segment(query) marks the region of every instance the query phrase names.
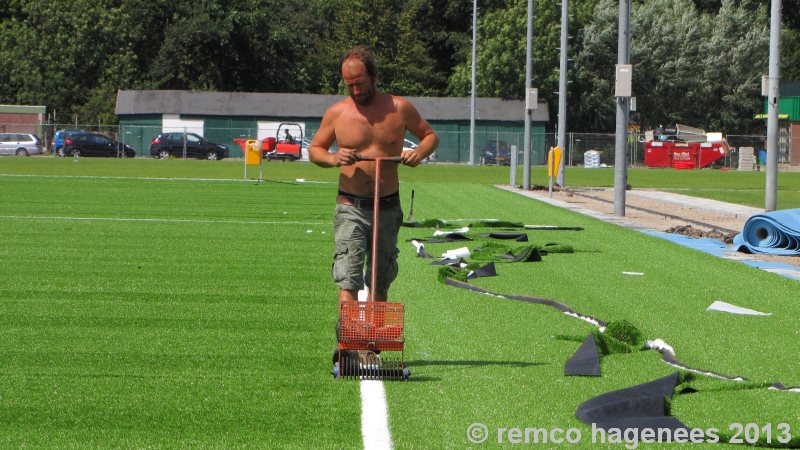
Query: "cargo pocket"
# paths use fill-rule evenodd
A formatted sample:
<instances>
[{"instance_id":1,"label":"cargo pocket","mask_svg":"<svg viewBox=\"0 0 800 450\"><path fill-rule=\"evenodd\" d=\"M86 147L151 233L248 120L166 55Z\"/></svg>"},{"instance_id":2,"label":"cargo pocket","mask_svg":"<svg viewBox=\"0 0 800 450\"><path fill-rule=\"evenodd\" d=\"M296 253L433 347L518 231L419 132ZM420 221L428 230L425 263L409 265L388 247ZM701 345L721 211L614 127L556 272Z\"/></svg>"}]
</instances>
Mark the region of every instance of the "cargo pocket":
<instances>
[{"instance_id":1,"label":"cargo pocket","mask_svg":"<svg viewBox=\"0 0 800 450\"><path fill-rule=\"evenodd\" d=\"M381 267L379 267L378 278L378 292L386 292L397 276L399 271L397 260L400 250L396 247L389 251L391 252L386 257L382 258Z\"/></svg>"},{"instance_id":2,"label":"cargo pocket","mask_svg":"<svg viewBox=\"0 0 800 450\"><path fill-rule=\"evenodd\" d=\"M332 269L332 277L335 283L339 283L345 280L347 276L347 261L346 261L349 249L347 245L342 243L337 243L334 250Z\"/></svg>"}]
</instances>

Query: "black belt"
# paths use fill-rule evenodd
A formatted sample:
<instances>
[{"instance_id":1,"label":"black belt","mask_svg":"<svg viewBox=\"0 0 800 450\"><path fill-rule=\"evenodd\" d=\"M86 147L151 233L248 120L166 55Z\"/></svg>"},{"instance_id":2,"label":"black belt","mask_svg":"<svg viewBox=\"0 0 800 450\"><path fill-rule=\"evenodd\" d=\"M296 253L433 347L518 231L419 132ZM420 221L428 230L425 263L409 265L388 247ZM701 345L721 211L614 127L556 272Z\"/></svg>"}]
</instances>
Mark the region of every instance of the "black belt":
<instances>
[{"instance_id":1,"label":"black belt","mask_svg":"<svg viewBox=\"0 0 800 450\"><path fill-rule=\"evenodd\" d=\"M336 199L336 203L346 205L353 206L359 209L366 210L374 210L374 199L357 197L339 194ZM379 199L379 209L382 210L400 206L400 200L399 196L392 196Z\"/></svg>"}]
</instances>

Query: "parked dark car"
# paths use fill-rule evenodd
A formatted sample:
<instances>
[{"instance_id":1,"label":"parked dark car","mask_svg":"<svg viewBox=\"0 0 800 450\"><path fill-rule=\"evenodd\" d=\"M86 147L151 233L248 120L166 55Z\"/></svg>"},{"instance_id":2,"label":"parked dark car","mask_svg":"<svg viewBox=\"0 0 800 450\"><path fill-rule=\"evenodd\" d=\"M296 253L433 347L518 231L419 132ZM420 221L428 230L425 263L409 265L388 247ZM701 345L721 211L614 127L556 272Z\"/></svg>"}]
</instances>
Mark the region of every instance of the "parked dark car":
<instances>
[{"instance_id":1,"label":"parked dark car","mask_svg":"<svg viewBox=\"0 0 800 450\"><path fill-rule=\"evenodd\" d=\"M64 146L56 152L58 156L89 156L108 157L131 158L135 157L135 150L132 146L121 143L103 135L91 133L86 133L82 134L72 134L68 137L64 139Z\"/></svg>"},{"instance_id":2,"label":"parked dark car","mask_svg":"<svg viewBox=\"0 0 800 450\"><path fill-rule=\"evenodd\" d=\"M510 165L511 159L511 149L505 141L499 140L487 140L481 150L482 154L481 163L483 165Z\"/></svg>"},{"instance_id":3,"label":"parked dark car","mask_svg":"<svg viewBox=\"0 0 800 450\"><path fill-rule=\"evenodd\" d=\"M64 140L69 138L70 136L80 134L86 134L89 132L82 130L69 130L64 129L56 131L53 137L51 148L52 152L57 153L62 148L64 144Z\"/></svg>"},{"instance_id":4,"label":"parked dark car","mask_svg":"<svg viewBox=\"0 0 800 450\"><path fill-rule=\"evenodd\" d=\"M168 133L161 133L152 141L149 152L151 156L163 159L167 159L172 156L180 158L187 157L214 160L226 158L229 156L229 148L224 145L213 143L194 133L174 132Z\"/></svg>"}]
</instances>

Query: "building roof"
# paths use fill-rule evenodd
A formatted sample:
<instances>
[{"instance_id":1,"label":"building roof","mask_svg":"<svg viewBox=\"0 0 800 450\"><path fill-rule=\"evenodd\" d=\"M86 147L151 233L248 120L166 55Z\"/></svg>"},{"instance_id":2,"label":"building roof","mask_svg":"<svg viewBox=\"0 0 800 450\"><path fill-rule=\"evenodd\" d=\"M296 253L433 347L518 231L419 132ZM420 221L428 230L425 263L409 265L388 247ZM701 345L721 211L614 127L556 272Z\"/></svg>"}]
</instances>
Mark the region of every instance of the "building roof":
<instances>
[{"instance_id":1,"label":"building roof","mask_svg":"<svg viewBox=\"0 0 800 450\"><path fill-rule=\"evenodd\" d=\"M782 97L800 97L800 81L793 81L789 82L785 82L780 84L779 91L779 95Z\"/></svg>"},{"instance_id":2,"label":"building roof","mask_svg":"<svg viewBox=\"0 0 800 450\"><path fill-rule=\"evenodd\" d=\"M45 106L18 105L17 105L0 105L0 113L28 114L44 114L46 110Z\"/></svg>"},{"instance_id":3,"label":"building roof","mask_svg":"<svg viewBox=\"0 0 800 450\"><path fill-rule=\"evenodd\" d=\"M119 90L117 96L116 115L175 114L209 116L298 117L320 118L329 106L343 98L338 95L330 95L278 93L206 92L171 90ZM422 116L428 121L461 120L470 120L470 99L464 97L454 98L432 97L405 97L416 106ZM476 103L476 120L491 121L523 121L524 102L516 100L505 100L497 98L477 98ZM549 114L546 102L540 102L533 116L533 121L544 122L549 121Z\"/></svg>"}]
</instances>

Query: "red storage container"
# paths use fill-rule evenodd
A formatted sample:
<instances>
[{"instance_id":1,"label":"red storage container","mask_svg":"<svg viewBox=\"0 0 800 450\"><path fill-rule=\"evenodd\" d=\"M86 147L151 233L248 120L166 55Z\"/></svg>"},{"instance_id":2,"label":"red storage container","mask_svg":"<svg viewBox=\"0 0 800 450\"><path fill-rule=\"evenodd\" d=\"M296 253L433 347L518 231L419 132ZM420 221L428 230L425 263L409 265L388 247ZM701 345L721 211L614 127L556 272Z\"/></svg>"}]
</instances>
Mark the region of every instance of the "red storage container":
<instances>
[{"instance_id":1,"label":"red storage container","mask_svg":"<svg viewBox=\"0 0 800 450\"><path fill-rule=\"evenodd\" d=\"M706 167L725 156L726 150L722 142L709 142L700 144L699 163L700 168Z\"/></svg>"},{"instance_id":2,"label":"red storage container","mask_svg":"<svg viewBox=\"0 0 800 450\"><path fill-rule=\"evenodd\" d=\"M658 168L669 167L671 166L671 155L672 143L670 142L648 141L650 142L645 142L645 165L648 167L654 167Z\"/></svg>"},{"instance_id":3,"label":"red storage container","mask_svg":"<svg viewBox=\"0 0 800 450\"><path fill-rule=\"evenodd\" d=\"M699 143L694 142L688 143L674 143L672 150L672 167L676 169L692 169L696 167L697 160L697 156L699 149Z\"/></svg>"}]
</instances>

